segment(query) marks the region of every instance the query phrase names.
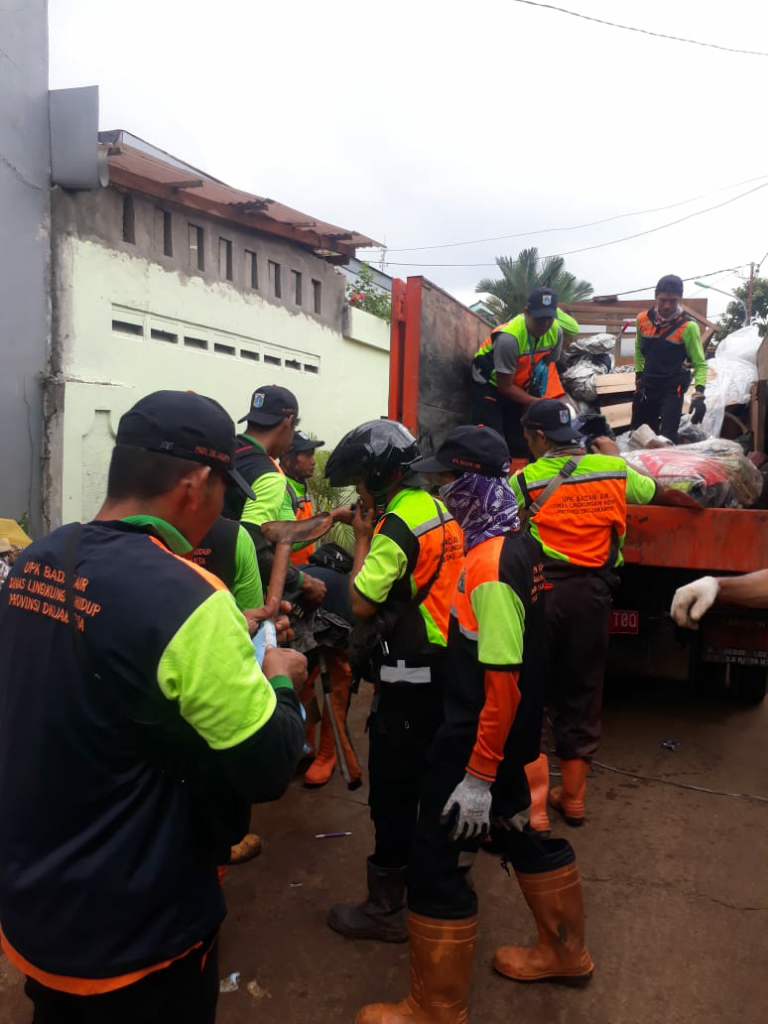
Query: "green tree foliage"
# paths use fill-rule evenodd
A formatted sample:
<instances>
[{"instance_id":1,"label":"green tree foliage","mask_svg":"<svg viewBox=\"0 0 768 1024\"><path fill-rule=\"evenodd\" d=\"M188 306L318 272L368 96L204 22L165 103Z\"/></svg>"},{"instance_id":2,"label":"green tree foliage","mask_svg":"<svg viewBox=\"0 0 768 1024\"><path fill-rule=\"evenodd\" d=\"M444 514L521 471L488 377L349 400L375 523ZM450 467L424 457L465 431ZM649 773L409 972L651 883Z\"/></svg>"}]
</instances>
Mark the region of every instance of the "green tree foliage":
<instances>
[{"instance_id":1,"label":"green tree foliage","mask_svg":"<svg viewBox=\"0 0 768 1024\"><path fill-rule=\"evenodd\" d=\"M319 449L315 452L316 466L314 476L307 481L308 491L313 503L313 507L316 513L331 511L345 505L350 505L355 501L357 496L352 488L334 488L324 476L325 467L331 454L331 450ZM351 553L354 549L354 536L351 527L343 524L336 524L327 536L320 543L334 542Z\"/></svg>"},{"instance_id":2,"label":"green tree foliage","mask_svg":"<svg viewBox=\"0 0 768 1024\"><path fill-rule=\"evenodd\" d=\"M588 281L577 279L575 275L565 270L565 260L561 257L550 257L540 261L537 247L521 250L516 258L498 256L495 261L502 275L499 279L486 278L477 283L475 292L489 295L487 303L496 316L498 323L506 322L523 311L526 300L531 291L539 287L550 287L557 295L559 301L565 303L585 300L593 294L593 287Z\"/></svg>"},{"instance_id":3,"label":"green tree foliage","mask_svg":"<svg viewBox=\"0 0 768 1024\"><path fill-rule=\"evenodd\" d=\"M753 283L753 301L752 312L758 323L760 336L765 337L768 332L768 279L756 278ZM744 306L739 302L734 301L729 304L716 334L718 342L730 333L744 326L746 318ZM746 283L734 289L732 293L746 304L748 300L748 284Z\"/></svg>"},{"instance_id":4,"label":"green tree foliage","mask_svg":"<svg viewBox=\"0 0 768 1024\"><path fill-rule=\"evenodd\" d=\"M349 305L363 310L389 322L391 318L391 299L389 293L373 283L373 272L369 264L363 262L353 282L346 282L346 294Z\"/></svg>"}]
</instances>

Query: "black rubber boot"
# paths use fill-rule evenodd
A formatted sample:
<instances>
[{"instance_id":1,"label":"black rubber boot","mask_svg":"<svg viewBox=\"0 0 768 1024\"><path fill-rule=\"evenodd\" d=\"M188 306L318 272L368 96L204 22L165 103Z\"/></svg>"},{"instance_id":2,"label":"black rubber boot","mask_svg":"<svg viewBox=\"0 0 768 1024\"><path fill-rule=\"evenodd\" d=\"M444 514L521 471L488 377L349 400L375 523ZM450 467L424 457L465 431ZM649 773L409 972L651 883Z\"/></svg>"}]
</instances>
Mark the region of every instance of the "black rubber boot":
<instances>
[{"instance_id":1,"label":"black rubber boot","mask_svg":"<svg viewBox=\"0 0 768 1024\"><path fill-rule=\"evenodd\" d=\"M328 924L335 931L348 938L374 940L402 943L408 940L407 919L405 905L406 867L385 868L375 865L369 857L367 864L368 898L360 904L337 904L332 907L328 916Z\"/></svg>"}]
</instances>

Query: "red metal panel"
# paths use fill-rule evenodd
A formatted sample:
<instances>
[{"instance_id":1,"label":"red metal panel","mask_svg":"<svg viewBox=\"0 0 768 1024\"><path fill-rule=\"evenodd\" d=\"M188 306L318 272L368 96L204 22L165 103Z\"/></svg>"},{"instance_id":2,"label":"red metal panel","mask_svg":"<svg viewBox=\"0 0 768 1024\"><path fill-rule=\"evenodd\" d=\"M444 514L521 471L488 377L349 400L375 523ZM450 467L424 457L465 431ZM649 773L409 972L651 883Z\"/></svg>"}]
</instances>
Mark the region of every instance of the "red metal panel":
<instances>
[{"instance_id":1,"label":"red metal panel","mask_svg":"<svg viewBox=\"0 0 768 1024\"><path fill-rule=\"evenodd\" d=\"M389 373L388 418L395 420L401 420L402 414L402 405L405 323L405 306L406 286L405 282L399 279L392 280Z\"/></svg>"},{"instance_id":2,"label":"red metal panel","mask_svg":"<svg viewBox=\"0 0 768 1024\"><path fill-rule=\"evenodd\" d=\"M401 374L402 398L399 420L416 435L418 431L418 384L421 329L422 293L423 277L408 277L405 300L405 327Z\"/></svg>"},{"instance_id":3,"label":"red metal panel","mask_svg":"<svg viewBox=\"0 0 768 1024\"><path fill-rule=\"evenodd\" d=\"M701 510L655 506L635 507L627 509L627 535L624 552L627 564L731 573L747 572L768 568L768 511L707 509Z\"/></svg>"}]
</instances>

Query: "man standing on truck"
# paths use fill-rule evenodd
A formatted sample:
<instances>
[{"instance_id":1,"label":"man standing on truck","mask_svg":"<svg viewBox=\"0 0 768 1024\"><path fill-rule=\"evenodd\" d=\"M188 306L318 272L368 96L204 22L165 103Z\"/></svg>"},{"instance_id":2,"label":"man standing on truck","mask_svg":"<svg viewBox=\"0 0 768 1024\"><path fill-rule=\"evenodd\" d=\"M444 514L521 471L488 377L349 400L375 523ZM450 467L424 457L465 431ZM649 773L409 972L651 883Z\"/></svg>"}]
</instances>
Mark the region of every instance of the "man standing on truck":
<instances>
[{"instance_id":1,"label":"man standing on truck","mask_svg":"<svg viewBox=\"0 0 768 1024\"><path fill-rule=\"evenodd\" d=\"M572 317L560 321L556 295L550 288L537 288L529 295L524 312L505 324L496 327L474 357L472 367L472 423L489 426L505 437L512 457L527 457L528 453L521 424L521 416L529 406L542 397L555 398L565 395L556 364L561 355L564 331L569 334L578 333L578 326Z\"/></svg>"},{"instance_id":2,"label":"man standing on truck","mask_svg":"<svg viewBox=\"0 0 768 1024\"><path fill-rule=\"evenodd\" d=\"M704 394L707 381L707 369L698 323L681 308L684 281L676 275L665 275L656 285L654 306L637 316L635 350L636 393L633 397L632 430L645 424L676 444L685 394L691 382L691 372L685 364L692 364L695 392L690 404L692 423L697 424L703 420L706 410Z\"/></svg>"},{"instance_id":3,"label":"man standing on truck","mask_svg":"<svg viewBox=\"0 0 768 1024\"><path fill-rule=\"evenodd\" d=\"M378 419L358 426L340 441L326 465L326 475L333 486L356 486L359 495L353 525L355 537L354 561L349 585L356 624L349 656L358 674L375 685L369 721L369 806L375 832L374 852L367 860L368 897L360 903L332 906L328 920L330 928L350 938L403 942L408 938L405 909L406 875L412 844L427 753L443 715L443 680L451 599L462 564L462 532L441 501L430 496L409 468L421 455L417 441L401 423Z\"/></svg>"},{"instance_id":4,"label":"man standing on truck","mask_svg":"<svg viewBox=\"0 0 768 1024\"><path fill-rule=\"evenodd\" d=\"M627 466L614 443L603 437L592 442L594 453L586 453L583 438L572 428L570 407L557 400L543 399L529 406L522 420L526 439L535 459L510 480L534 538L541 544L544 555L544 574L549 586L544 596L550 660L547 697L552 703L552 727L562 770L562 786L549 793L549 803L572 825L581 825L584 819L586 784L589 766L600 742L603 683L608 644L612 586L617 581L613 571L623 563L621 551L626 530L626 503L645 505L660 501L661 492L654 481ZM532 797L531 823L539 832L550 832L547 805L549 766L546 753L527 769Z\"/></svg>"}]
</instances>

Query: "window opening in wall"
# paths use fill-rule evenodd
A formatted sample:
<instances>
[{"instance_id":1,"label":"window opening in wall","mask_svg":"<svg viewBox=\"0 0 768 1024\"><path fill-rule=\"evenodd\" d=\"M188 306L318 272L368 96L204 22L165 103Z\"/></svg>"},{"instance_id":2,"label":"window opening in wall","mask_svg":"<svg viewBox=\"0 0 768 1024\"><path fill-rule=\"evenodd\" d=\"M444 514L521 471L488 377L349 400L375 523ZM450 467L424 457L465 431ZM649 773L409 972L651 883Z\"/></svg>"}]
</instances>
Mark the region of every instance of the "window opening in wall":
<instances>
[{"instance_id":1,"label":"window opening in wall","mask_svg":"<svg viewBox=\"0 0 768 1024\"><path fill-rule=\"evenodd\" d=\"M321 313L322 290L322 285L320 281L312 279L314 313L319 314Z\"/></svg>"},{"instance_id":2,"label":"window opening in wall","mask_svg":"<svg viewBox=\"0 0 768 1024\"><path fill-rule=\"evenodd\" d=\"M173 253L172 220L171 212L163 210L162 215L163 241L163 251L165 256L172 257Z\"/></svg>"},{"instance_id":3,"label":"window opening in wall","mask_svg":"<svg viewBox=\"0 0 768 1024\"><path fill-rule=\"evenodd\" d=\"M277 298L281 298L281 265L271 260L268 261L269 281L271 293Z\"/></svg>"},{"instance_id":4,"label":"window opening in wall","mask_svg":"<svg viewBox=\"0 0 768 1024\"><path fill-rule=\"evenodd\" d=\"M297 370L301 370L301 365L300 361L296 360L286 360L284 364L286 368Z\"/></svg>"},{"instance_id":5,"label":"window opening in wall","mask_svg":"<svg viewBox=\"0 0 768 1024\"><path fill-rule=\"evenodd\" d=\"M271 355L265 355L264 360L265 364L280 366L282 365L282 360L278 357Z\"/></svg>"},{"instance_id":6,"label":"window opening in wall","mask_svg":"<svg viewBox=\"0 0 768 1024\"><path fill-rule=\"evenodd\" d=\"M129 192L123 195L122 224L122 237L124 242L135 244L135 214L134 201L133 197Z\"/></svg>"},{"instance_id":7,"label":"window opening in wall","mask_svg":"<svg viewBox=\"0 0 768 1024\"><path fill-rule=\"evenodd\" d=\"M319 372L319 367L315 365L309 364L304 364L304 371L309 373L318 374Z\"/></svg>"},{"instance_id":8,"label":"window opening in wall","mask_svg":"<svg viewBox=\"0 0 768 1024\"><path fill-rule=\"evenodd\" d=\"M294 300L297 305L302 305L302 276L301 272L293 271L292 272L294 287Z\"/></svg>"},{"instance_id":9,"label":"window opening in wall","mask_svg":"<svg viewBox=\"0 0 768 1024\"><path fill-rule=\"evenodd\" d=\"M219 274L220 278L230 281L233 280L233 242L224 238L219 238Z\"/></svg>"},{"instance_id":10,"label":"window opening in wall","mask_svg":"<svg viewBox=\"0 0 768 1024\"><path fill-rule=\"evenodd\" d=\"M214 352L220 354L230 356L236 356L236 351L235 347L219 343L214 343Z\"/></svg>"},{"instance_id":11,"label":"window opening in wall","mask_svg":"<svg viewBox=\"0 0 768 1024\"><path fill-rule=\"evenodd\" d=\"M202 350L208 350L208 344L207 340L188 336L184 336L184 346L195 348Z\"/></svg>"},{"instance_id":12,"label":"window opening in wall","mask_svg":"<svg viewBox=\"0 0 768 1024\"><path fill-rule=\"evenodd\" d=\"M173 332L153 328L151 331L151 337L153 340L157 340L176 344L178 341L178 336Z\"/></svg>"},{"instance_id":13,"label":"window opening in wall","mask_svg":"<svg viewBox=\"0 0 768 1024\"><path fill-rule=\"evenodd\" d=\"M189 226L189 260L190 266L202 271L205 269L204 246L204 228L191 224Z\"/></svg>"},{"instance_id":14,"label":"window opening in wall","mask_svg":"<svg viewBox=\"0 0 768 1024\"><path fill-rule=\"evenodd\" d=\"M119 333L134 336L143 337L144 333L143 325L124 321L116 320L112 319L112 331Z\"/></svg>"},{"instance_id":15,"label":"window opening in wall","mask_svg":"<svg viewBox=\"0 0 768 1024\"><path fill-rule=\"evenodd\" d=\"M241 349L240 352L241 358L253 361L260 361L260 353L245 349Z\"/></svg>"},{"instance_id":16,"label":"window opening in wall","mask_svg":"<svg viewBox=\"0 0 768 1024\"><path fill-rule=\"evenodd\" d=\"M258 261L256 252L245 250L246 262L246 282L251 288L255 290L259 288L258 279Z\"/></svg>"}]
</instances>

